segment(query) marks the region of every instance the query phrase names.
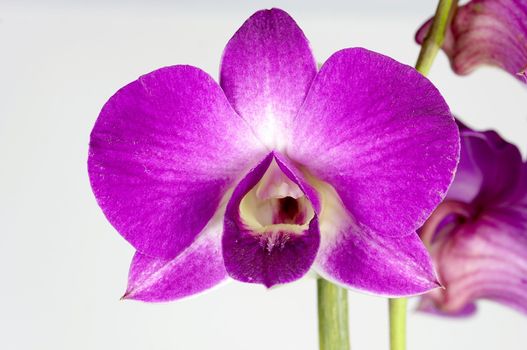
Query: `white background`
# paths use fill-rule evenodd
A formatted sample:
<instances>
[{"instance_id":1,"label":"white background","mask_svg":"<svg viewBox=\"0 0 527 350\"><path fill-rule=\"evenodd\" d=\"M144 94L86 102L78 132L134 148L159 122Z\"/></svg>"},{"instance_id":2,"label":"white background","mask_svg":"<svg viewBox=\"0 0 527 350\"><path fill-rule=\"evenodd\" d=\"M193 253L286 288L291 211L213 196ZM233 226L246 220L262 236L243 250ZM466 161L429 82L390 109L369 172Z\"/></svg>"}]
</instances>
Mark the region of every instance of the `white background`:
<instances>
[{"instance_id":1,"label":"white background","mask_svg":"<svg viewBox=\"0 0 527 350\"><path fill-rule=\"evenodd\" d=\"M235 30L257 9L278 6L290 12L304 30L319 61L323 61L333 52L343 47L363 46L389 55L407 64L414 64L419 49L413 40L414 29L435 10L435 1L393 1L389 0L305 2L188 2L167 1L106 3L101 0L86 4L71 2L10 2L0 1L0 349L227 349L232 350L317 349L315 282L309 279L268 291L264 287L233 283L196 298L167 304L148 304L118 301L126 285L128 265L134 250L110 226L97 206L89 186L86 168L89 133L103 103L120 87L141 75L162 66L185 63L200 67L216 77L223 47ZM527 128L526 88L502 71L484 68L468 77L459 77L451 73L445 56L440 54L429 76L442 92L453 110L473 127L498 129L504 137L520 145L525 156ZM409 317L409 350L478 349L525 350L527 340L527 317L507 308L488 302L480 302L478 316L465 320L452 320L411 313ZM352 348L362 350L388 349L386 300L350 292L350 307Z\"/></svg>"}]
</instances>

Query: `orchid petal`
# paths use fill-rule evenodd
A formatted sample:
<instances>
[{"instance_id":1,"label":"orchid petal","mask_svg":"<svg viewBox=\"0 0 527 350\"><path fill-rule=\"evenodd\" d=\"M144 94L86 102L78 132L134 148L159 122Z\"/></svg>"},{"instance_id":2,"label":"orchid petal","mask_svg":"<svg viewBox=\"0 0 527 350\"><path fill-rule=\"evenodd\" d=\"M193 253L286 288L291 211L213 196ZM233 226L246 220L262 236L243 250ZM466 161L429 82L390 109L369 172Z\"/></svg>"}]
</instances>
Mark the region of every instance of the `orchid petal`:
<instances>
[{"instance_id":1,"label":"orchid petal","mask_svg":"<svg viewBox=\"0 0 527 350\"><path fill-rule=\"evenodd\" d=\"M478 196L475 200L480 203L488 203L490 202L499 203L508 199L516 187L521 172L522 160L520 152L517 147L505 141L495 131L488 131L480 133L474 132L475 133L463 132L463 138L472 140L467 145L471 157L480 169L482 175L482 180L480 192Z\"/></svg>"},{"instance_id":2,"label":"orchid petal","mask_svg":"<svg viewBox=\"0 0 527 350\"><path fill-rule=\"evenodd\" d=\"M318 222L316 212L311 220L302 227L300 232L294 231L291 225L280 226L278 231L255 232L245 225L240 215L240 204L242 200L257 184L267 171L273 161L276 161L286 176L297 185L313 204L316 211L318 199L311 197L315 192L306 182L302 180L300 174L296 174L284 161L272 152L264 160L248 173L246 177L238 184L227 206L224 224L224 230L222 242L224 262L229 275L233 278L244 282L261 283L268 287L297 280L307 273L315 258L319 244Z\"/></svg>"},{"instance_id":3,"label":"orchid petal","mask_svg":"<svg viewBox=\"0 0 527 350\"><path fill-rule=\"evenodd\" d=\"M322 66L295 121L292 143L286 151L291 159L312 171L314 176L333 185L344 204L359 225L368 227L371 231L386 236L405 236L415 231L442 200L452 180L459 156L459 132L448 107L436 88L416 70L382 55L363 49L356 48L338 51Z\"/></svg>"},{"instance_id":4,"label":"orchid petal","mask_svg":"<svg viewBox=\"0 0 527 350\"><path fill-rule=\"evenodd\" d=\"M221 250L221 220L215 220L220 221L207 227L199 236L194 243L173 259L166 259L151 257L137 252L133 259L130 270L127 290L123 298L151 302L159 302L176 300L203 292L219 284L227 279L227 274L223 262Z\"/></svg>"},{"instance_id":5,"label":"orchid petal","mask_svg":"<svg viewBox=\"0 0 527 350\"><path fill-rule=\"evenodd\" d=\"M478 299L490 299L510 306L527 314L527 220L518 221L517 213L509 208L499 208L486 213L480 216L477 221L469 222L457 227L454 231L442 237L441 241L435 242L439 247L434 257L442 283L446 286L445 290L424 295L422 303L430 309L432 305L439 312L450 314L457 314Z\"/></svg>"},{"instance_id":6,"label":"orchid petal","mask_svg":"<svg viewBox=\"0 0 527 350\"><path fill-rule=\"evenodd\" d=\"M279 9L258 11L248 19L229 41L225 49L221 66L220 83L227 97L236 110L251 126L258 137L271 149L279 149L288 139L291 122L301 105L316 73L316 64L307 40L302 31L291 17L285 12Z\"/></svg>"},{"instance_id":7,"label":"orchid petal","mask_svg":"<svg viewBox=\"0 0 527 350\"><path fill-rule=\"evenodd\" d=\"M478 132L460 124L461 142L460 162L453 182L447 194L448 199L469 203L473 202L474 205L485 205L490 202L497 203L513 200L512 197L520 195L512 192L518 192L518 186L520 181L522 164L521 155L517 147L505 141L495 131Z\"/></svg>"},{"instance_id":8,"label":"orchid petal","mask_svg":"<svg viewBox=\"0 0 527 350\"><path fill-rule=\"evenodd\" d=\"M507 71L525 83L526 82L525 69L527 65L527 5L524 1L506 0L473 0L467 4L459 7L445 37L443 49L449 58L453 69L457 74L463 75L468 74L479 66L484 64L497 66ZM421 44L425 39L431 25L432 20L428 20L416 33L416 41Z\"/></svg>"},{"instance_id":9,"label":"orchid petal","mask_svg":"<svg viewBox=\"0 0 527 350\"><path fill-rule=\"evenodd\" d=\"M518 176L518 183L515 189L511 194L510 199L510 203L514 203L519 206L521 206L527 210L527 162L522 164L520 172Z\"/></svg>"},{"instance_id":10,"label":"orchid petal","mask_svg":"<svg viewBox=\"0 0 527 350\"><path fill-rule=\"evenodd\" d=\"M455 179L452 183L447 193L449 199L460 201L468 203L474 200L479 193L483 180L483 175L475 159L471 155L469 150L471 149L470 144L473 142L482 142L471 138L461 137L460 141L461 143L459 164L455 175ZM463 126L463 127L460 128L460 133L469 132L471 131Z\"/></svg>"},{"instance_id":11,"label":"orchid petal","mask_svg":"<svg viewBox=\"0 0 527 350\"><path fill-rule=\"evenodd\" d=\"M172 259L190 245L214 214L225 192L237 176L251 165L253 157L258 157L263 149L246 124L233 110L219 86L205 72L190 66L174 66L160 69L143 76L118 91L104 106L91 134L88 167L92 188L100 206L110 222L140 253L155 257Z\"/></svg>"},{"instance_id":12,"label":"orchid petal","mask_svg":"<svg viewBox=\"0 0 527 350\"><path fill-rule=\"evenodd\" d=\"M354 289L385 296L404 296L420 294L435 288L439 286L431 260L426 249L423 244L415 233L400 238L387 237L377 234L366 227L357 225L339 200L336 193L329 185L320 183L316 187L322 199L324 205L319 218L320 224L321 243L315 266L316 271L327 279L334 282Z\"/></svg>"}]
</instances>

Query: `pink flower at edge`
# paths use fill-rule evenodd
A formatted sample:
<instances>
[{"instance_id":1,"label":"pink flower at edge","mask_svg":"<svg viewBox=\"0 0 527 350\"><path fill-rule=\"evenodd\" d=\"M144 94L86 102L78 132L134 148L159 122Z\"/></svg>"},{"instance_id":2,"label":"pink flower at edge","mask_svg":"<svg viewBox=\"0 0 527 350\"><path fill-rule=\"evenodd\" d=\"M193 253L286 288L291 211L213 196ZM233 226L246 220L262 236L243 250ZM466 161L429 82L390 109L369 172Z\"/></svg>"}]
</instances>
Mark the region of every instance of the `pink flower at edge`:
<instances>
[{"instance_id":1,"label":"pink flower at edge","mask_svg":"<svg viewBox=\"0 0 527 350\"><path fill-rule=\"evenodd\" d=\"M527 79L525 71L527 67L527 0L473 0L458 8L447 32L443 46L444 52L448 55L453 70L458 74L463 75L468 74L481 65L489 65L499 67L510 73L524 83L527 83ZM430 19L416 32L416 41L421 44L424 40L431 25Z\"/></svg>"},{"instance_id":2,"label":"pink flower at edge","mask_svg":"<svg viewBox=\"0 0 527 350\"><path fill-rule=\"evenodd\" d=\"M476 309L475 301L479 299L488 299L510 306L527 314L527 163L522 163L522 158L517 148L503 140L498 134L492 131L480 132L461 126L461 152L460 163L453 183L446 197L419 231L420 236L432 255L440 280L446 289L437 289L422 296L419 307L421 311L453 316L464 316L472 314Z\"/></svg>"}]
</instances>

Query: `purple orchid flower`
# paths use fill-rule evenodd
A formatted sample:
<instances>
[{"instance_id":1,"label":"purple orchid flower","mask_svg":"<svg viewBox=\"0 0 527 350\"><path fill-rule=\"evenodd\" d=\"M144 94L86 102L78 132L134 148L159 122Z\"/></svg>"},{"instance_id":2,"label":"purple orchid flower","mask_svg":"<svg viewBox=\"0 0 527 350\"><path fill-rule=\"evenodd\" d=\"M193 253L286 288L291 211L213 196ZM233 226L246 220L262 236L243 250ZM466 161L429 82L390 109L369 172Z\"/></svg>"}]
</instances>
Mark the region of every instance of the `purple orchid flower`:
<instances>
[{"instance_id":1,"label":"purple orchid flower","mask_svg":"<svg viewBox=\"0 0 527 350\"><path fill-rule=\"evenodd\" d=\"M490 299L510 306L527 313L527 163L523 163L518 149L505 141L494 131L476 132L461 125L461 156L456 176L444 202L437 208L420 231L421 237L430 250L441 281L445 288L432 291L421 298L419 310L455 316L464 316L472 314L476 310L475 301L479 299Z\"/></svg>"},{"instance_id":2,"label":"purple orchid flower","mask_svg":"<svg viewBox=\"0 0 527 350\"><path fill-rule=\"evenodd\" d=\"M99 204L109 221L137 250L131 265L126 298L147 301L173 300L204 291L229 278L269 286L298 280L312 268L319 274L341 285L382 295L400 296L422 293L438 286L430 256L415 232L445 196L458 162L459 134L447 105L435 87L414 69L382 55L360 48L342 50L331 56L318 72L314 58L304 34L291 17L281 9L258 11L248 19L227 44L221 66L220 85L198 68L182 65L163 68L143 76L118 91L104 106L91 134L88 167L92 187Z\"/></svg>"},{"instance_id":3,"label":"purple orchid flower","mask_svg":"<svg viewBox=\"0 0 527 350\"><path fill-rule=\"evenodd\" d=\"M457 74L464 75L469 73L482 64L497 66L519 78L522 82L527 83L525 71L527 67L527 2L523 0L473 0L465 5L459 7L451 24L446 33L443 49L449 58L453 69ZM416 35L416 41L422 44L428 32L432 21L428 20L418 31Z\"/></svg>"}]
</instances>

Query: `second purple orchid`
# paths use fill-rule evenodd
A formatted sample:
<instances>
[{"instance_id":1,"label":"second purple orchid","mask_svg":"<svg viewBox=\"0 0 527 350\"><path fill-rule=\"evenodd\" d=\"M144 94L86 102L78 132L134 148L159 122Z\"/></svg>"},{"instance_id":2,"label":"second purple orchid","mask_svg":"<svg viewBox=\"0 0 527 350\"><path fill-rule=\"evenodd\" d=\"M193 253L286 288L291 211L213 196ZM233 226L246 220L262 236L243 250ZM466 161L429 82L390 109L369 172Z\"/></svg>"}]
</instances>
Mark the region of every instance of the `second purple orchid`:
<instances>
[{"instance_id":1,"label":"second purple orchid","mask_svg":"<svg viewBox=\"0 0 527 350\"><path fill-rule=\"evenodd\" d=\"M419 232L424 242L430 250L441 281L445 288L432 291L421 298L420 310L444 315L465 316L472 314L476 309L475 302L479 299L488 299L510 306L527 314L527 163L522 162L521 154L515 146L502 139L497 133L492 131L478 132L461 125L461 157L456 176L444 202L437 208Z\"/></svg>"},{"instance_id":2,"label":"second purple orchid","mask_svg":"<svg viewBox=\"0 0 527 350\"><path fill-rule=\"evenodd\" d=\"M199 293L231 278L241 281L271 286L297 280L313 269L325 278L340 285L381 295L400 296L423 293L439 285L428 253L415 232L443 199L453 178L459 156L459 133L449 108L435 87L415 69L380 54L359 48L344 49L333 54L317 73L317 65L305 36L292 18L281 9L258 11L245 22L228 43L223 54L219 84L199 68L181 65L162 68L143 76L119 90L103 107L91 134L88 165L91 184L99 205L113 227L138 250L132 262L125 298L147 301L168 301Z\"/></svg>"}]
</instances>

